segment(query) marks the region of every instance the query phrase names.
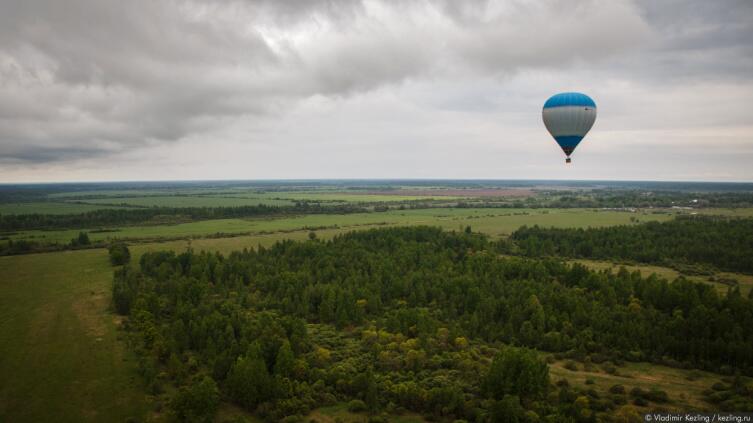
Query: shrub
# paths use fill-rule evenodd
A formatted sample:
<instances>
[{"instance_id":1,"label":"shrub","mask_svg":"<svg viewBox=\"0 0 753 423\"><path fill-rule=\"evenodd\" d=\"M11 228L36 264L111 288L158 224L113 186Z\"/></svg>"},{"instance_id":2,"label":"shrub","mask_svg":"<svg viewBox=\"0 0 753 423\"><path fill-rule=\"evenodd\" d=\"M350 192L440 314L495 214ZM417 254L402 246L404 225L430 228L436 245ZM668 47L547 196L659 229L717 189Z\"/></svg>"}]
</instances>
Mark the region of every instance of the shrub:
<instances>
[{"instance_id":1,"label":"shrub","mask_svg":"<svg viewBox=\"0 0 753 423\"><path fill-rule=\"evenodd\" d=\"M610 387L609 390L610 393L615 394L624 395L626 392L624 385L617 384Z\"/></svg>"},{"instance_id":2,"label":"shrub","mask_svg":"<svg viewBox=\"0 0 753 423\"><path fill-rule=\"evenodd\" d=\"M366 411L367 407L364 401L356 399L350 401L347 406L348 411L353 412L361 412Z\"/></svg>"},{"instance_id":3,"label":"shrub","mask_svg":"<svg viewBox=\"0 0 753 423\"><path fill-rule=\"evenodd\" d=\"M646 392L639 387L634 387L630 392L631 397L642 398L645 396Z\"/></svg>"},{"instance_id":4,"label":"shrub","mask_svg":"<svg viewBox=\"0 0 753 423\"><path fill-rule=\"evenodd\" d=\"M602 369L607 373L612 375L616 375L617 373L617 368L613 365L609 363L606 363L602 365Z\"/></svg>"},{"instance_id":5,"label":"shrub","mask_svg":"<svg viewBox=\"0 0 753 423\"><path fill-rule=\"evenodd\" d=\"M178 421L208 422L212 421L220 402L219 390L214 380L209 377L204 377L201 382L192 385L188 387L183 387L173 399L171 403L171 409Z\"/></svg>"},{"instance_id":6,"label":"shrub","mask_svg":"<svg viewBox=\"0 0 753 423\"><path fill-rule=\"evenodd\" d=\"M127 264L130 260L130 252L126 244L122 242L117 242L111 244L108 249L110 261L112 265L123 265Z\"/></svg>"},{"instance_id":7,"label":"shrub","mask_svg":"<svg viewBox=\"0 0 753 423\"><path fill-rule=\"evenodd\" d=\"M686 379L690 381L695 381L701 378L702 377L700 372L697 370L692 370L686 375Z\"/></svg>"},{"instance_id":8,"label":"shrub","mask_svg":"<svg viewBox=\"0 0 753 423\"><path fill-rule=\"evenodd\" d=\"M577 364L573 361L569 361L563 366L567 369L573 371L577 371L579 370Z\"/></svg>"},{"instance_id":9,"label":"shrub","mask_svg":"<svg viewBox=\"0 0 753 423\"><path fill-rule=\"evenodd\" d=\"M717 382L713 384L711 388L716 391L722 391L727 390L727 388L724 384L720 382Z\"/></svg>"},{"instance_id":10,"label":"shrub","mask_svg":"<svg viewBox=\"0 0 753 423\"><path fill-rule=\"evenodd\" d=\"M663 403L668 402L669 398L667 393L666 392L656 388L653 388L646 396L649 400L660 403Z\"/></svg>"},{"instance_id":11,"label":"shrub","mask_svg":"<svg viewBox=\"0 0 753 423\"><path fill-rule=\"evenodd\" d=\"M649 404L648 401L647 401L641 397L638 397L633 400L633 404L639 406L646 406Z\"/></svg>"}]
</instances>

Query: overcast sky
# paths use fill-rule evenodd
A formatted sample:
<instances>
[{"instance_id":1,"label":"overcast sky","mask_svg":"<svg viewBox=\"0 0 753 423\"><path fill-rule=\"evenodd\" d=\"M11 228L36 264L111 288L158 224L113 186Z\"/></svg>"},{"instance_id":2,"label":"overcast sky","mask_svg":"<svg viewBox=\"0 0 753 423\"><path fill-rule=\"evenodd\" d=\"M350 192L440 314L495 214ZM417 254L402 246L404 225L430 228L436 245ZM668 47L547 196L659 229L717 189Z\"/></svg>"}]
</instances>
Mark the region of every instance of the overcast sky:
<instances>
[{"instance_id":1,"label":"overcast sky","mask_svg":"<svg viewBox=\"0 0 753 423\"><path fill-rule=\"evenodd\" d=\"M0 0L0 182L189 179L417 178L711 180L753 180L753 1L410 1L281 0L245 1ZM566 90L588 93L598 105L597 123L565 166L564 155L541 123L541 107L549 96Z\"/></svg>"}]
</instances>

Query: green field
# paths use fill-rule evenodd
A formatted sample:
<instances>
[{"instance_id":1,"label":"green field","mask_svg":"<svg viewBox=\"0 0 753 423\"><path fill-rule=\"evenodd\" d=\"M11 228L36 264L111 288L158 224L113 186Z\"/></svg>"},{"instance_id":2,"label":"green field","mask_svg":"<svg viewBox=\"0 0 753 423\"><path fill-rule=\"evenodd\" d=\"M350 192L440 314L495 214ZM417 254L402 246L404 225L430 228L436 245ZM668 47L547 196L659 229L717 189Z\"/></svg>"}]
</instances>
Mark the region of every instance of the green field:
<instances>
[{"instance_id":1,"label":"green field","mask_svg":"<svg viewBox=\"0 0 753 423\"><path fill-rule=\"evenodd\" d=\"M30 203L0 203L0 215L5 214L73 214L81 213L103 209L116 209L121 207L92 204L84 204L68 202L34 202Z\"/></svg>"},{"instance_id":2,"label":"green field","mask_svg":"<svg viewBox=\"0 0 753 423\"><path fill-rule=\"evenodd\" d=\"M311 215L277 218L223 219L202 221L170 225L112 227L113 232L90 232L90 238L95 241L115 238L124 239L146 239L206 236L216 234L254 234L285 231L306 230L312 228L326 228L355 229L372 226L395 225L433 225L453 230L471 226L473 230L495 237L508 235L523 225L533 225L561 227L598 227L634 223L632 219L643 221L661 221L670 219L672 214L645 214L611 211L596 211L588 209L477 209L436 208L412 210L394 210L378 213L336 214ZM12 235L12 239L32 239L37 241L65 243L78 234L79 230L43 231L39 230L20 232Z\"/></svg>"},{"instance_id":3,"label":"green field","mask_svg":"<svg viewBox=\"0 0 753 423\"><path fill-rule=\"evenodd\" d=\"M116 320L109 310L112 272L105 249L96 249L9 257L0 257L0 376L0 422L38 422L55 420L60 422L103 421L123 421L128 418L143 416L148 406L143 387L123 343L117 339Z\"/></svg>"},{"instance_id":4,"label":"green field","mask_svg":"<svg viewBox=\"0 0 753 423\"><path fill-rule=\"evenodd\" d=\"M565 378L571 385L587 389L593 388L603 396L608 396L609 388L614 385L623 385L628 393L633 387L639 387L647 391L654 387L667 392L671 404L667 408L684 411L691 409L705 410L710 408L709 404L704 401L703 391L715 383L720 381L722 376L713 373L698 371L693 371L699 378L695 380L689 380L690 371L647 363L627 363L623 366L617 368L617 374L608 374L596 365L590 371L586 371L583 365L577 362L578 370L574 371L564 368L565 362L559 361L549 365L552 382ZM652 405L642 411L647 412L656 407ZM588 379L592 380L594 384L585 384Z\"/></svg>"},{"instance_id":5,"label":"green field","mask_svg":"<svg viewBox=\"0 0 753 423\"><path fill-rule=\"evenodd\" d=\"M243 197L191 195L187 196L167 195L169 196L118 197L78 200L88 204L99 205L113 204L118 205L124 204L132 206L149 207L228 207L251 206L263 204L273 206L279 206L294 205L293 201L263 197Z\"/></svg>"},{"instance_id":6,"label":"green field","mask_svg":"<svg viewBox=\"0 0 753 423\"><path fill-rule=\"evenodd\" d=\"M638 270L644 276L655 274L659 277L671 281L681 276L692 281L702 283L708 283L714 286L720 294L725 295L730 287L725 284L710 280L708 276L692 275L686 275L674 269L666 267L644 264L625 264L602 261L580 259L572 261L578 262L594 270L610 270L616 273L620 267L624 267L631 272ZM737 281L742 295L746 297L753 287L753 275L727 272L715 272L714 278L733 279Z\"/></svg>"},{"instance_id":7,"label":"green field","mask_svg":"<svg viewBox=\"0 0 753 423\"><path fill-rule=\"evenodd\" d=\"M249 195L247 197L255 197L280 198L298 201L305 200L325 202L356 203L416 201L417 200L452 200L461 199L466 197L451 196L407 195L401 195L399 189L393 194L369 194L358 191L299 191L279 192ZM237 194L238 197L245 197L246 195Z\"/></svg>"}]
</instances>

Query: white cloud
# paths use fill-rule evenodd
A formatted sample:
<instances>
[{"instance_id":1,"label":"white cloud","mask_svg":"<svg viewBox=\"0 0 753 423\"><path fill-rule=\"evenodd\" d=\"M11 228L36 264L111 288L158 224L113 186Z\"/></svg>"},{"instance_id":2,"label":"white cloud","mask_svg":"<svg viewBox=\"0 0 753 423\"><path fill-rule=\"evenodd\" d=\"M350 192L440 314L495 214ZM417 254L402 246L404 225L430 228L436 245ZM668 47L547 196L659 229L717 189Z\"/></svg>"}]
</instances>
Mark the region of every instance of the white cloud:
<instances>
[{"instance_id":1,"label":"white cloud","mask_svg":"<svg viewBox=\"0 0 753 423\"><path fill-rule=\"evenodd\" d=\"M748 2L721 5L619 1L470 2L406 0L401 2L325 0L313 1L149 2L8 0L0 17L0 168L5 181L209 178L434 177L637 179L753 179L749 166L741 159L753 156L753 117L745 111L753 96L753 70L751 6ZM540 123L540 105L553 92L579 89L595 97L600 115L592 132L573 158L578 166L561 167L562 156ZM640 169L624 159L626 155L640 160Z\"/></svg>"}]
</instances>

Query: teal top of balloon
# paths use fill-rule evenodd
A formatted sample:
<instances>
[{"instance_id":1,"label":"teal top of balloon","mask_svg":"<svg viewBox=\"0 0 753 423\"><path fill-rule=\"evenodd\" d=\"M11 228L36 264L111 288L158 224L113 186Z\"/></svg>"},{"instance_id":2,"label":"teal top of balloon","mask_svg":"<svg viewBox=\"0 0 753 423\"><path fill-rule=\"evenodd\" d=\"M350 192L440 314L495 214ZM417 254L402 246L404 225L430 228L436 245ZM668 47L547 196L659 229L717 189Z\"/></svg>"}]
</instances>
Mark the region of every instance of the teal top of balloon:
<instances>
[{"instance_id":1,"label":"teal top of balloon","mask_svg":"<svg viewBox=\"0 0 753 423\"><path fill-rule=\"evenodd\" d=\"M575 92L566 92L557 94L549 98L544 105L544 109L557 107L572 106L579 106L596 107L595 102L588 96L584 94Z\"/></svg>"}]
</instances>

